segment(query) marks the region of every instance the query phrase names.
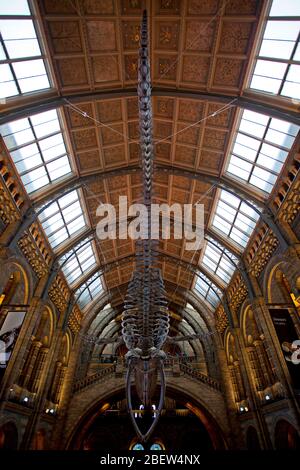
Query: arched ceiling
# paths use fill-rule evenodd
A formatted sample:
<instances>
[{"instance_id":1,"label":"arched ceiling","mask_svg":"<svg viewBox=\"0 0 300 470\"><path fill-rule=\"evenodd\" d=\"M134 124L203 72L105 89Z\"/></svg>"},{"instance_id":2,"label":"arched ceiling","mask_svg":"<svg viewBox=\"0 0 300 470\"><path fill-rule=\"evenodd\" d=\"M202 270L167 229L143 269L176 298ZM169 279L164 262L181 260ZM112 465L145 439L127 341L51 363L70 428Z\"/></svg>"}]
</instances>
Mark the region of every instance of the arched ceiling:
<instances>
[{"instance_id":1,"label":"arched ceiling","mask_svg":"<svg viewBox=\"0 0 300 470\"><path fill-rule=\"evenodd\" d=\"M177 291L177 296L172 298L170 294L170 285L169 290L168 300L170 300L169 310L170 316L170 336L177 336L181 337L186 336L186 342L190 343L193 350L199 350L199 343L209 345L208 348L211 347L212 334L213 330L211 325L207 321L208 314L207 309L203 308L197 310L190 304L185 305L180 297L182 290ZM94 312L88 326L85 330L83 338L94 343L99 345L100 350L104 350L106 342L101 343L101 341L110 338L114 338L116 343L121 337L121 319L123 308L123 298L126 293L126 285L122 285L119 290L119 296L115 296L114 301L114 307L110 304L104 308L100 308L94 305ZM181 349L183 343L179 341L178 345ZM175 284L172 288L176 289ZM194 338L189 337L194 335ZM99 338L100 342L97 342Z\"/></svg>"},{"instance_id":2,"label":"arched ceiling","mask_svg":"<svg viewBox=\"0 0 300 470\"><path fill-rule=\"evenodd\" d=\"M232 140L239 113L239 106L259 106L263 110L265 104L259 104L259 93L256 101L243 101L242 95L246 85L260 26L268 3L258 0L155 0L45 0L32 3L40 25L40 31L44 41L54 88L30 100L23 98L12 100L2 118L40 112L58 105L72 159L73 177L54 188L49 187L31 196L36 206L58 195L58 191L78 184L88 227L84 234L73 238L56 250L56 256L62 255L86 235L93 235L98 221L96 210L99 204L108 202L117 205L120 196L127 196L128 204L139 201L142 191L139 170L139 141L137 99L134 95L137 79L137 54L139 43L139 28L142 8L147 8L150 19L150 54L153 88L157 91L153 97L155 156L156 171L154 178L155 203L195 203L199 201L204 204L206 233L220 241L236 255L240 255L240 248L211 230L210 225L220 189L226 186L243 198L262 206L267 198L253 188L231 179L225 174L227 151ZM195 277L189 266L200 270L221 289L226 286L199 264L203 253L186 251L184 241L171 239L160 241L160 264L171 302L177 284L181 293L194 287ZM120 288L123 292L133 272L134 243L130 240L108 240L100 242L95 239L98 266L107 266L103 275L104 286L112 293L112 304L118 305ZM283 119L286 109L269 105L270 115L279 113ZM90 274L73 287L73 290L89 278ZM295 113L290 113L294 120L298 119Z\"/></svg>"}]
</instances>

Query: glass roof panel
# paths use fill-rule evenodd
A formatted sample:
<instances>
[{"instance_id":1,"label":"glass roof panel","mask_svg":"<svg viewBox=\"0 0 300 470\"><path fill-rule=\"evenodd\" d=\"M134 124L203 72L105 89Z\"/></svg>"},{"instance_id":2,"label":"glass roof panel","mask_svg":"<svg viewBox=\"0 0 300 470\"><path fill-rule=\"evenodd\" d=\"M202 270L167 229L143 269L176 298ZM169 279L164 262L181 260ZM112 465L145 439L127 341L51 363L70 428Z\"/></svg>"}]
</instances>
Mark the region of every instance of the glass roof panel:
<instances>
[{"instance_id":1,"label":"glass roof panel","mask_svg":"<svg viewBox=\"0 0 300 470\"><path fill-rule=\"evenodd\" d=\"M245 203L241 200L237 198L233 199L231 194L224 190L221 190L214 217L213 216L212 227L218 231L222 232L222 234L238 243L241 247L245 247L248 242L258 219L259 215ZM236 206L236 200L240 201ZM232 202L234 201L235 207L233 207Z\"/></svg>"},{"instance_id":2,"label":"glass roof panel","mask_svg":"<svg viewBox=\"0 0 300 470\"><path fill-rule=\"evenodd\" d=\"M269 17L264 30L261 46L257 56L253 74L250 83L250 88L277 95L293 98L300 98L299 84L300 52L299 44L300 32L300 4L298 0L273 0Z\"/></svg>"},{"instance_id":3,"label":"glass roof panel","mask_svg":"<svg viewBox=\"0 0 300 470\"><path fill-rule=\"evenodd\" d=\"M66 207L73 202L74 202L78 199L75 191L73 191L60 198L60 204L61 208L65 208Z\"/></svg>"},{"instance_id":4,"label":"glass roof panel","mask_svg":"<svg viewBox=\"0 0 300 470\"><path fill-rule=\"evenodd\" d=\"M70 286L81 279L96 265L96 259L93 245L91 241L86 242L86 239L79 248L73 248L67 253L68 261L64 263L62 269L65 275L66 279Z\"/></svg>"},{"instance_id":5,"label":"glass roof panel","mask_svg":"<svg viewBox=\"0 0 300 470\"><path fill-rule=\"evenodd\" d=\"M232 260L233 255L232 253L230 257L229 251L223 246L218 242L217 247L214 241L207 241L204 250L204 252L201 264L206 267L209 271L215 274L226 284L228 284L235 270L235 267L231 260Z\"/></svg>"},{"instance_id":6,"label":"glass roof panel","mask_svg":"<svg viewBox=\"0 0 300 470\"><path fill-rule=\"evenodd\" d=\"M75 296L78 300L78 304L80 308L86 307L90 302L94 300L100 295L103 290L100 274L98 273L94 275L78 289L75 291Z\"/></svg>"},{"instance_id":7,"label":"glass roof panel","mask_svg":"<svg viewBox=\"0 0 300 470\"><path fill-rule=\"evenodd\" d=\"M300 5L299 0L284 0L286 1L278 0L273 0L272 5L270 12L270 16L284 16L282 17L289 16L300 16Z\"/></svg>"},{"instance_id":8,"label":"glass roof panel","mask_svg":"<svg viewBox=\"0 0 300 470\"><path fill-rule=\"evenodd\" d=\"M50 88L50 83L48 73L46 69L44 55L41 49L41 45L38 39L34 23L35 19L31 14L27 0L20 0L6 1L2 0L0 4L0 98L6 98L16 96L21 94ZM11 16L18 16L12 19Z\"/></svg>"},{"instance_id":9,"label":"glass roof panel","mask_svg":"<svg viewBox=\"0 0 300 470\"><path fill-rule=\"evenodd\" d=\"M61 243L80 231L86 226L86 224L79 198L78 190L74 190L69 194L58 199L58 201L53 203L39 215L39 219L53 249L59 246Z\"/></svg>"},{"instance_id":10,"label":"glass roof panel","mask_svg":"<svg viewBox=\"0 0 300 470\"><path fill-rule=\"evenodd\" d=\"M30 194L40 188L48 185L62 177L71 176L72 171L63 136L58 111L52 110L40 114L16 121L5 124L0 127L0 131L4 139L6 145L16 166L26 190Z\"/></svg>"},{"instance_id":11,"label":"glass roof panel","mask_svg":"<svg viewBox=\"0 0 300 470\"><path fill-rule=\"evenodd\" d=\"M298 43L298 45L294 55L294 60L300 61L300 43Z\"/></svg>"},{"instance_id":12,"label":"glass roof panel","mask_svg":"<svg viewBox=\"0 0 300 470\"><path fill-rule=\"evenodd\" d=\"M28 53L30 50L30 55L33 56L37 56L41 55L39 44L37 40L38 39L24 39L21 41L15 40L11 40L6 42L6 48L9 55L11 59L28 57Z\"/></svg>"},{"instance_id":13,"label":"glass roof panel","mask_svg":"<svg viewBox=\"0 0 300 470\"><path fill-rule=\"evenodd\" d=\"M221 290L211 281L203 274L202 273L198 275L197 274L197 278L195 288L195 292L200 295L201 298L205 300L214 308L217 306L220 301L222 294Z\"/></svg>"},{"instance_id":14,"label":"glass roof panel","mask_svg":"<svg viewBox=\"0 0 300 470\"><path fill-rule=\"evenodd\" d=\"M28 5L28 1L26 0L11 0L9 1L5 1L1 2L1 15L30 15L30 11Z\"/></svg>"},{"instance_id":15,"label":"glass roof panel","mask_svg":"<svg viewBox=\"0 0 300 470\"><path fill-rule=\"evenodd\" d=\"M240 179L249 183L263 191L269 193L272 189L282 169L285 160L299 130L299 127L293 124L263 115L255 112L244 110L241 115L241 119L229 159L227 170L227 174L232 177ZM229 208L225 208L221 201L219 208L228 212Z\"/></svg>"},{"instance_id":16,"label":"glass roof panel","mask_svg":"<svg viewBox=\"0 0 300 470\"><path fill-rule=\"evenodd\" d=\"M0 44L0 61L4 59L5 59L6 56L5 55L4 50L2 44Z\"/></svg>"}]
</instances>

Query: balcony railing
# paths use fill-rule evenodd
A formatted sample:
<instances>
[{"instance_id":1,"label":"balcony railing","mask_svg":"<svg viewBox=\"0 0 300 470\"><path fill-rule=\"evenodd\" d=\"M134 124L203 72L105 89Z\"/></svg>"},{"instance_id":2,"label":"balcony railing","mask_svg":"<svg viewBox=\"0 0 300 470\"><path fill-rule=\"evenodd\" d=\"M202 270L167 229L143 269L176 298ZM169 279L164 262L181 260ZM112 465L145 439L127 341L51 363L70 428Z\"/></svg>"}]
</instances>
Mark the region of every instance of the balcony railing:
<instances>
[{"instance_id":1,"label":"balcony railing","mask_svg":"<svg viewBox=\"0 0 300 470\"><path fill-rule=\"evenodd\" d=\"M214 379L204 374L198 369L189 364L179 361L175 359L167 359L165 366L167 376L172 376L172 368L174 364L179 363L179 366L181 374L180 376L186 375L193 379L203 383L219 391L221 390L220 384ZM123 362L121 357L117 363L104 367L97 372L78 381L74 383L73 389L73 393L77 393L87 387L95 384L101 381L107 377L115 373L117 364L122 367ZM125 374L125 367L123 371Z\"/></svg>"}]
</instances>

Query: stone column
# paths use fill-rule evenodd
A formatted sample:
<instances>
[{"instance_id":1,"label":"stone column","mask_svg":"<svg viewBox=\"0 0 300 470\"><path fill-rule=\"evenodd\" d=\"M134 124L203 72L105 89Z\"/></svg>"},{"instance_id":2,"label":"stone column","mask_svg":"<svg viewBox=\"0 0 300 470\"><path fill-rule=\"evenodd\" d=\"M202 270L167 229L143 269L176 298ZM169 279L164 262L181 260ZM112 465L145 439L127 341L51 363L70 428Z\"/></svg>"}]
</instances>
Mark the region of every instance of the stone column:
<instances>
[{"instance_id":1,"label":"stone column","mask_svg":"<svg viewBox=\"0 0 300 470\"><path fill-rule=\"evenodd\" d=\"M65 377L67 368L66 366L61 366L59 370L57 383L56 388L54 391L53 398L53 402L56 404L58 404L60 400L60 395L62 390Z\"/></svg>"},{"instance_id":2,"label":"stone column","mask_svg":"<svg viewBox=\"0 0 300 470\"><path fill-rule=\"evenodd\" d=\"M234 373L236 380L238 391L240 399L239 401L244 400L246 397L244 385L244 382L242 378L240 366L239 361L235 361L234 364Z\"/></svg>"},{"instance_id":3,"label":"stone column","mask_svg":"<svg viewBox=\"0 0 300 470\"><path fill-rule=\"evenodd\" d=\"M262 416L260 405L261 405L254 382L253 377L253 373L250 361L244 340L240 328L235 328L234 333L236 338L237 346L237 351L239 355L241 368L240 371L245 380L245 390L247 398L249 402L249 407L250 411L252 411L256 421L257 427L260 431L262 441L264 449L272 449L272 445L268 429L263 414Z\"/></svg>"},{"instance_id":4,"label":"stone column","mask_svg":"<svg viewBox=\"0 0 300 470\"><path fill-rule=\"evenodd\" d=\"M255 347L256 346L249 346L251 347L247 347L247 350L255 382L256 388L259 392L265 389L266 385L261 367L257 354Z\"/></svg>"},{"instance_id":5,"label":"stone column","mask_svg":"<svg viewBox=\"0 0 300 470\"><path fill-rule=\"evenodd\" d=\"M254 340L254 345L256 349L259 363L260 364L263 371L266 386L270 386L276 382L276 378L273 371L272 366L266 352L263 340L259 339Z\"/></svg>"},{"instance_id":6,"label":"stone column","mask_svg":"<svg viewBox=\"0 0 300 470\"><path fill-rule=\"evenodd\" d=\"M33 374L35 373L36 367L37 358L41 347L42 347L42 343L38 341L34 341L27 357L27 361L25 363L23 379L21 384L24 388L28 388L29 386L30 380Z\"/></svg>"},{"instance_id":7,"label":"stone column","mask_svg":"<svg viewBox=\"0 0 300 470\"><path fill-rule=\"evenodd\" d=\"M232 436L232 441L228 444L234 448L243 448L242 436L241 434L239 421L237 415L236 401L238 401L238 391L236 387L236 380L234 374L234 366L228 366L227 361L226 354L224 348L217 347L216 351L218 356L218 361L220 365L221 379L223 383L225 405L227 410L228 419L231 430ZM235 378L232 381L232 376Z\"/></svg>"},{"instance_id":8,"label":"stone column","mask_svg":"<svg viewBox=\"0 0 300 470\"><path fill-rule=\"evenodd\" d=\"M228 367L230 375L231 384L233 389L234 399L236 403L237 403L243 400L242 399L240 392L236 374L235 366L236 365L232 364L228 366Z\"/></svg>"},{"instance_id":9,"label":"stone column","mask_svg":"<svg viewBox=\"0 0 300 470\"><path fill-rule=\"evenodd\" d=\"M65 376L63 385L62 389L60 393L60 400L58 410L58 414L55 426L52 437L52 449L64 449L65 444L64 437L64 426L68 409L69 404L72 397L72 390L75 374L78 364L78 358L80 353L80 349L81 337L77 335L73 349L71 352L68 365L65 372Z\"/></svg>"},{"instance_id":10,"label":"stone column","mask_svg":"<svg viewBox=\"0 0 300 470\"><path fill-rule=\"evenodd\" d=\"M55 403L54 398L56 394L56 391L59 379L61 367L62 367L62 363L61 361L57 361L56 364L55 371L49 395L49 399L54 403Z\"/></svg>"},{"instance_id":11,"label":"stone column","mask_svg":"<svg viewBox=\"0 0 300 470\"><path fill-rule=\"evenodd\" d=\"M39 384L43 371L45 364L46 358L49 351L49 349L45 347L44 347L40 349L35 363L35 367L33 368L31 376L28 385L29 390L35 393L37 393L38 392Z\"/></svg>"},{"instance_id":12,"label":"stone column","mask_svg":"<svg viewBox=\"0 0 300 470\"><path fill-rule=\"evenodd\" d=\"M60 349L60 344L62 332L56 329L54 333L50 348L43 348L40 353L39 367L43 369L41 374L38 367L36 370L36 374L31 379L32 387L37 392L34 404L34 409L28 421L21 445L21 449L30 449L32 445L35 433L39 429L39 425L45 410L45 404L47 400L47 391L50 384L51 376L50 371L54 364Z\"/></svg>"}]
</instances>

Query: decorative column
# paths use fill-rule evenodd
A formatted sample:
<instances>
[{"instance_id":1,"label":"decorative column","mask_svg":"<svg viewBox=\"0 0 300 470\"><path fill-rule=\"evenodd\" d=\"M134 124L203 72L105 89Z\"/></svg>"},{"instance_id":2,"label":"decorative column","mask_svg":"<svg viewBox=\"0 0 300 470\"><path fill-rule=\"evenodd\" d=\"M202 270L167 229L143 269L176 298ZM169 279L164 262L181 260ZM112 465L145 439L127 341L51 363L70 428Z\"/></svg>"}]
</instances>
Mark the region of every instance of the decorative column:
<instances>
[{"instance_id":1,"label":"decorative column","mask_svg":"<svg viewBox=\"0 0 300 470\"><path fill-rule=\"evenodd\" d=\"M53 403L55 403L54 398L56 394L57 386L59 381L61 366L62 368L62 362L57 360L55 370L51 387L50 389L49 398Z\"/></svg>"},{"instance_id":2,"label":"decorative column","mask_svg":"<svg viewBox=\"0 0 300 470\"><path fill-rule=\"evenodd\" d=\"M253 374L256 387L257 390L260 391L264 390L266 387L266 385L261 367L261 364L260 364L255 346L248 346L247 349L248 354L251 367Z\"/></svg>"},{"instance_id":3,"label":"decorative column","mask_svg":"<svg viewBox=\"0 0 300 470\"><path fill-rule=\"evenodd\" d=\"M242 371L244 376L247 381L245 384L245 398L247 397L249 404L249 410L252 411L254 416L257 423L257 426L260 431L263 447L266 449L272 449L272 445L268 429L264 417L261 412L260 405L260 400L258 396L257 391L255 384L253 380L254 371L252 371L252 367L247 349L240 328L235 328L234 333L236 338L237 346L237 352L240 358L240 366L236 369L238 376L237 374L237 379L242 378ZM254 356L252 359L255 360Z\"/></svg>"},{"instance_id":4,"label":"decorative column","mask_svg":"<svg viewBox=\"0 0 300 470\"><path fill-rule=\"evenodd\" d=\"M32 371L29 382L28 383L28 389L33 392L37 393L39 386L40 379L44 368L47 355L49 351L49 348L44 347L40 349L36 359L35 366Z\"/></svg>"},{"instance_id":5,"label":"decorative column","mask_svg":"<svg viewBox=\"0 0 300 470\"><path fill-rule=\"evenodd\" d=\"M37 359L36 367L31 376L29 386L36 394L36 398L34 402L34 409L28 421L23 437L20 448L23 450L26 449L30 449L33 444L35 434L39 427L40 420L41 420L45 411L45 406L47 399L47 391L50 385L51 375L50 370L55 364L59 350L59 347L61 339L61 332L56 329L53 336L53 339L49 348L43 347L40 350Z\"/></svg>"},{"instance_id":6,"label":"decorative column","mask_svg":"<svg viewBox=\"0 0 300 470\"><path fill-rule=\"evenodd\" d=\"M230 375L230 378L233 390L235 402L237 403L243 400L240 393L236 375L235 366L234 364L229 364L228 367Z\"/></svg>"},{"instance_id":7,"label":"decorative column","mask_svg":"<svg viewBox=\"0 0 300 470\"><path fill-rule=\"evenodd\" d=\"M237 359L234 363L234 374L236 381L238 392L239 397L240 397L239 401L241 401L245 399L246 397L245 391L244 384L241 373L239 361Z\"/></svg>"},{"instance_id":8,"label":"decorative column","mask_svg":"<svg viewBox=\"0 0 300 470\"><path fill-rule=\"evenodd\" d=\"M228 419L231 431L231 437L232 441L228 444L234 448L242 448L243 444L242 437L239 420L237 419L237 415L236 402L239 398L239 392L237 388L235 375L234 370L234 365L227 365L227 359L225 351L223 347L217 345L216 349L218 357L218 361L221 366L220 368L221 376L223 382L225 406L226 406Z\"/></svg>"},{"instance_id":9,"label":"decorative column","mask_svg":"<svg viewBox=\"0 0 300 470\"><path fill-rule=\"evenodd\" d=\"M269 386L275 383L277 379L274 371L271 364L264 345L264 341L261 339L256 339L253 343L256 349L257 354L259 363L261 365L267 386Z\"/></svg>"},{"instance_id":10,"label":"decorative column","mask_svg":"<svg viewBox=\"0 0 300 470\"><path fill-rule=\"evenodd\" d=\"M53 402L56 404L58 404L60 400L60 397L63 386L64 380L66 373L67 367L65 366L61 366L58 372L58 376L57 383L56 387L53 393Z\"/></svg>"},{"instance_id":11,"label":"decorative column","mask_svg":"<svg viewBox=\"0 0 300 470\"><path fill-rule=\"evenodd\" d=\"M27 388L28 388L28 384L33 373L35 369L37 359L42 343L38 341L33 341L30 348L23 370L21 374L19 382L22 387Z\"/></svg>"},{"instance_id":12,"label":"decorative column","mask_svg":"<svg viewBox=\"0 0 300 470\"><path fill-rule=\"evenodd\" d=\"M72 397L72 390L74 379L78 365L79 357L81 350L80 346L82 340L80 335L77 335L73 349L71 352L68 364L64 373L64 386L60 392L60 396L57 419L52 438L51 448L56 450L59 449L63 449L65 444L64 437L64 427L69 405Z\"/></svg>"}]
</instances>

